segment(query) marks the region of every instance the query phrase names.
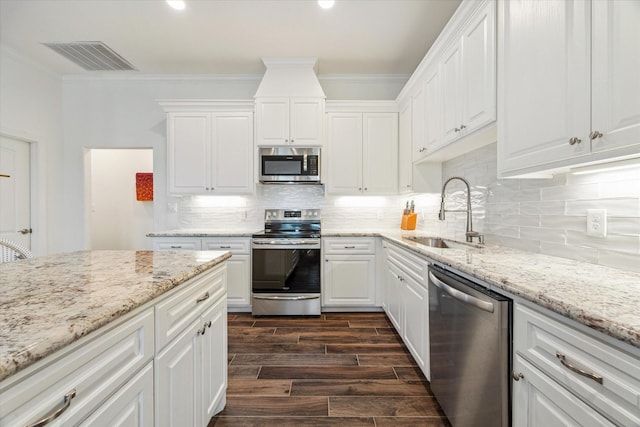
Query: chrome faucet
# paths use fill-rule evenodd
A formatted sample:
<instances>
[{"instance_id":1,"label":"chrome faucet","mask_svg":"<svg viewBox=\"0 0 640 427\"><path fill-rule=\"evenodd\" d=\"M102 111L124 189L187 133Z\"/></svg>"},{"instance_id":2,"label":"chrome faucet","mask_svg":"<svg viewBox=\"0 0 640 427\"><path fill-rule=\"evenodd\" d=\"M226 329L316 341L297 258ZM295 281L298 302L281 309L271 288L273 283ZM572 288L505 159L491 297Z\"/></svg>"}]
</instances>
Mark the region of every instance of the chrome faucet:
<instances>
[{"instance_id":1,"label":"chrome faucet","mask_svg":"<svg viewBox=\"0 0 640 427\"><path fill-rule=\"evenodd\" d=\"M468 182L463 177L450 177L444 184L442 188L440 209L439 214L439 220L445 220L445 212L466 212L466 234L465 232L466 242L473 242L473 237L478 237L479 243L484 244L484 236L473 230L472 221L472 214L470 192L470 187ZM466 210L445 210L445 191L447 184L451 181L456 179L461 181L465 184L467 191Z\"/></svg>"}]
</instances>

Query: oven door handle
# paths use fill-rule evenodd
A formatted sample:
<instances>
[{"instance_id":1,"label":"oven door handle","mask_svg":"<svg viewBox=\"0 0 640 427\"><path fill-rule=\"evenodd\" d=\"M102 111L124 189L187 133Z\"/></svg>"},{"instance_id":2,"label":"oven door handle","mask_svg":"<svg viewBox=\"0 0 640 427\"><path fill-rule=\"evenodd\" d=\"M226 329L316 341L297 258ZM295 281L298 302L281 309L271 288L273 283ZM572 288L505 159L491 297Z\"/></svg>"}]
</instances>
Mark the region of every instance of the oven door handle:
<instances>
[{"instance_id":1,"label":"oven door handle","mask_svg":"<svg viewBox=\"0 0 640 427\"><path fill-rule=\"evenodd\" d=\"M429 277L432 283L437 287L450 296L460 301L471 305L484 311L492 313L494 312L494 306L491 302L484 301L473 296L465 293L448 285L442 281L437 278L432 272L429 272Z\"/></svg>"},{"instance_id":2,"label":"oven door handle","mask_svg":"<svg viewBox=\"0 0 640 427\"><path fill-rule=\"evenodd\" d=\"M289 246L293 246L312 245L319 246L319 242L315 241L252 241L253 245L257 245L266 246L270 245Z\"/></svg>"},{"instance_id":3,"label":"oven door handle","mask_svg":"<svg viewBox=\"0 0 640 427\"><path fill-rule=\"evenodd\" d=\"M308 295L286 296L265 296L253 295L254 299L265 300L281 300L292 301L305 300L318 299L321 297L318 295Z\"/></svg>"}]
</instances>

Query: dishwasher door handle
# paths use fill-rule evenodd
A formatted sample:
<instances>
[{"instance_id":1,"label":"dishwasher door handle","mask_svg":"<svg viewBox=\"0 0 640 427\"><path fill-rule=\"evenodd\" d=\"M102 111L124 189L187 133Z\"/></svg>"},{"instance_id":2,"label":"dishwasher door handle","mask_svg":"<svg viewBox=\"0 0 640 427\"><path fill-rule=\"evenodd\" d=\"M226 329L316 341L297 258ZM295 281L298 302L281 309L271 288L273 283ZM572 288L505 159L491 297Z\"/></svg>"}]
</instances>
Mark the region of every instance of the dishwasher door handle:
<instances>
[{"instance_id":1,"label":"dishwasher door handle","mask_svg":"<svg viewBox=\"0 0 640 427\"><path fill-rule=\"evenodd\" d=\"M494 313L494 304L490 302L479 299L471 295L465 293L448 285L439 279L431 272L429 272L429 278L434 285L450 296L460 301L473 306L487 312Z\"/></svg>"}]
</instances>

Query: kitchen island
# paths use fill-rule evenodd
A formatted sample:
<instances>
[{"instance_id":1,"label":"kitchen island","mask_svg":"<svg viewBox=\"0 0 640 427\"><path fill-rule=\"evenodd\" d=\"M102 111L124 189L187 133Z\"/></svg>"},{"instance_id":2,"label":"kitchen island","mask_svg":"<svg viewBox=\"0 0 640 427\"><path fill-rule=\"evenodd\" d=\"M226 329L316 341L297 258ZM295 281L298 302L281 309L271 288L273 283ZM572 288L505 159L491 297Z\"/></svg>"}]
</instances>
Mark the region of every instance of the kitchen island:
<instances>
[{"instance_id":1,"label":"kitchen island","mask_svg":"<svg viewBox=\"0 0 640 427\"><path fill-rule=\"evenodd\" d=\"M226 386L226 342L204 343L191 339L191 329L204 339L208 326L211 330L206 338L226 334L226 260L232 255L227 251L86 251L46 256L0 265L0 394L3 402L0 414L1 424L11 425L18 420L23 423L23 403L34 416L45 416L49 411L40 403L35 405L28 400L37 396L40 401L47 401L44 392L60 383L69 388L73 376L79 385L65 402L78 395L71 406L81 412L70 416L69 422L81 421L95 412L85 400L108 399L115 392L106 390L110 380L120 375L114 383L117 388L146 375L140 384L151 384L151 396L147 396L144 425L153 425L153 396L162 396L157 387L163 382L162 375L170 381L173 371L162 372L163 360L186 333L189 337L185 350L205 355L205 350L216 349L221 356L211 355L214 359L223 359L224 389ZM49 403L49 408L57 406L55 395ZM100 378L100 384L91 384L90 378ZM195 413L196 425L204 418ZM172 402L163 402L163 407L169 407ZM104 377L106 371L117 373ZM64 369L69 369L72 374L67 376Z\"/></svg>"}]
</instances>

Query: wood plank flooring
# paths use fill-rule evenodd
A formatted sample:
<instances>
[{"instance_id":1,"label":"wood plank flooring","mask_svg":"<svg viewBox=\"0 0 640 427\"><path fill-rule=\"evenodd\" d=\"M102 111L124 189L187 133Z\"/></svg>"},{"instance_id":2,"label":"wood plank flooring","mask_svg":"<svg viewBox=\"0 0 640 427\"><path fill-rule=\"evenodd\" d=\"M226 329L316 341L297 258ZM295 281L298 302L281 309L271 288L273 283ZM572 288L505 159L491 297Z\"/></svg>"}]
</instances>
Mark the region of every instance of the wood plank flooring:
<instances>
[{"instance_id":1,"label":"wood plank flooring","mask_svg":"<svg viewBox=\"0 0 640 427\"><path fill-rule=\"evenodd\" d=\"M209 427L218 426L314 426L409 426L451 427L432 394L428 383L384 313L325 313L318 317L253 317L247 313L229 313L228 318L228 349L229 353L227 403L224 410L210 421Z\"/></svg>"}]
</instances>

